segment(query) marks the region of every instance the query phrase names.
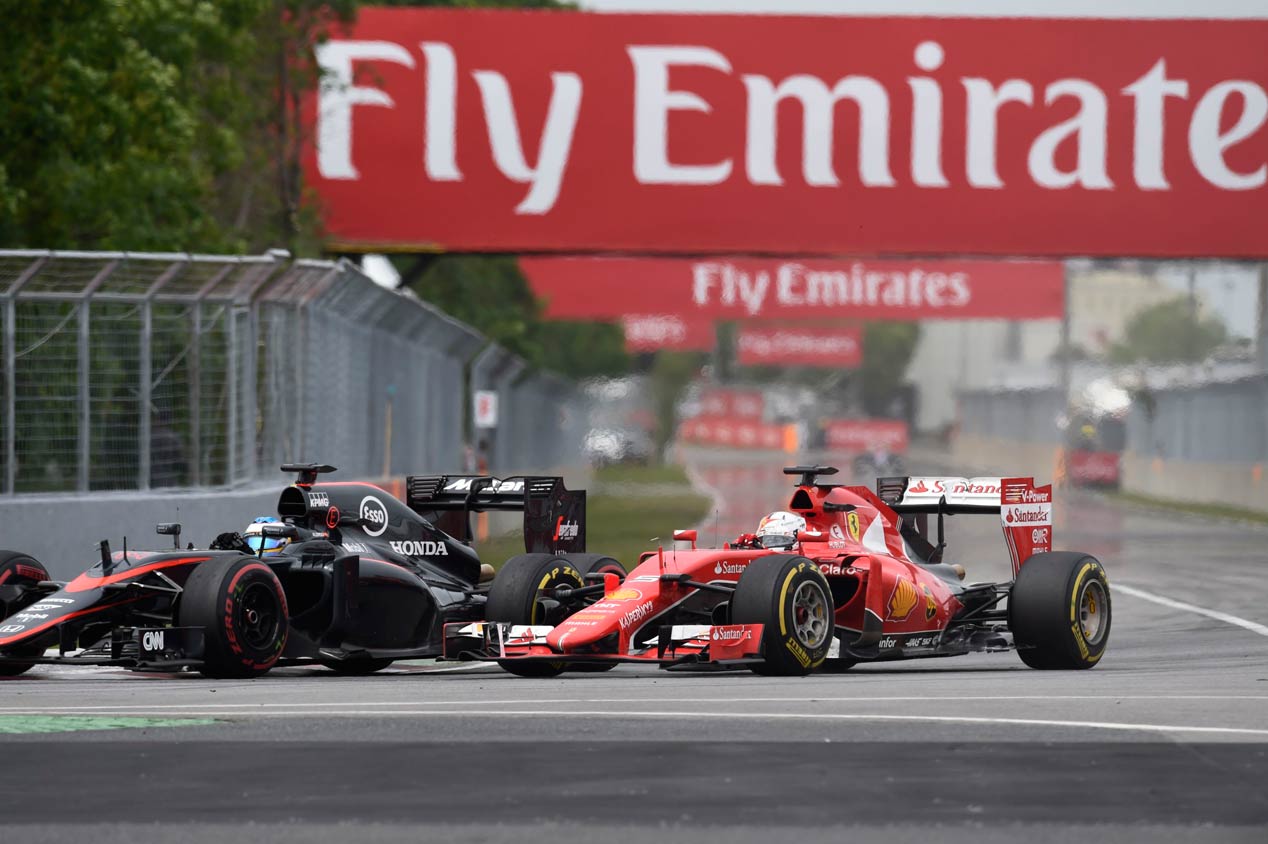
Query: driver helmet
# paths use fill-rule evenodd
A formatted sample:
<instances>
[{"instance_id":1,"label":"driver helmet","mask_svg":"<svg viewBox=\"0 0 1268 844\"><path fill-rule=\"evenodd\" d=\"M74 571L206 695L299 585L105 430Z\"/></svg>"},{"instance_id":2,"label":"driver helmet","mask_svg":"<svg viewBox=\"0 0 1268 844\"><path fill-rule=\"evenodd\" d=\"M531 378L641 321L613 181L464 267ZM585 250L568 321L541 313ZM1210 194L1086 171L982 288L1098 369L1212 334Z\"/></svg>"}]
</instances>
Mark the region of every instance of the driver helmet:
<instances>
[{"instance_id":1,"label":"driver helmet","mask_svg":"<svg viewBox=\"0 0 1268 844\"><path fill-rule=\"evenodd\" d=\"M262 516L256 518L247 528L244 534L247 544L255 554L266 556L274 556L280 553L290 541L290 537L268 536L263 535L263 527L268 524L280 523L280 519L273 516Z\"/></svg>"},{"instance_id":2,"label":"driver helmet","mask_svg":"<svg viewBox=\"0 0 1268 844\"><path fill-rule=\"evenodd\" d=\"M759 524L756 533L759 545L764 548L791 549L797 541L797 536L799 532L806 530L807 523L804 517L787 511L776 511L764 517Z\"/></svg>"}]
</instances>

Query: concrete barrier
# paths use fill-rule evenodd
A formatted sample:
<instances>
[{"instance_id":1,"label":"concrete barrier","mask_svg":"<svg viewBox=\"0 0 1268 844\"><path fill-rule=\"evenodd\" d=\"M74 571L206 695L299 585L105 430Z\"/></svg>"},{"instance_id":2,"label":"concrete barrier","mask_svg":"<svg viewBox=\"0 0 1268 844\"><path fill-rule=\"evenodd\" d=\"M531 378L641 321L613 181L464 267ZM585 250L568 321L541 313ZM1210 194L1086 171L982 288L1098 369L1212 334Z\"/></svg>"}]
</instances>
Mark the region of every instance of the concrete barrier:
<instances>
[{"instance_id":1,"label":"concrete barrier","mask_svg":"<svg viewBox=\"0 0 1268 844\"><path fill-rule=\"evenodd\" d=\"M120 550L125 535L129 549L170 549L172 537L155 535L155 524L162 522L180 522L184 527L182 542L204 547L220 532L244 529L254 515L274 514L281 485L276 483L235 490L102 493L82 496L43 495L0 498L0 548L25 551L44 563L55 580L71 579L99 558L95 543L107 538L114 550Z\"/></svg>"},{"instance_id":2,"label":"concrete barrier","mask_svg":"<svg viewBox=\"0 0 1268 844\"><path fill-rule=\"evenodd\" d=\"M1121 491L1180 502L1224 505L1268 513L1268 485L1263 464L1190 461L1141 456L1129 452L1122 456ZM1057 446L962 435L957 437L951 449L951 462L957 473L1033 475L1038 480L1050 479L1060 481Z\"/></svg>"},{"instance_id":3,"label":"concrete barrier","mask_svg":"<svg viewBox=\"0 0 1268 844\"><path fill-rule=\"evenodd\" d=\"M1173 460L1156 457L1152 458L1128 453L1123 456L1123 490L1156 498L1196 503L1224 505L1268 513L1268 489L1262 464Z\"/></svg>"}]
</instances>

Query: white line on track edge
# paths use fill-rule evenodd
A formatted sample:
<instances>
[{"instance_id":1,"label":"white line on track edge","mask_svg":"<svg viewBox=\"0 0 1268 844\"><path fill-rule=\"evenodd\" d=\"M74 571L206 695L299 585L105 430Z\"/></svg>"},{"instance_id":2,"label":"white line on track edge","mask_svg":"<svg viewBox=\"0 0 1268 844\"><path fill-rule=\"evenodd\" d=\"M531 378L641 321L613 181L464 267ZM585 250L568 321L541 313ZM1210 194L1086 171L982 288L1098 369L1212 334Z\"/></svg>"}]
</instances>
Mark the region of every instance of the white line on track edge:
<instances>
[{"instance_id":1,"label":"white line on track edge","mask_svg":"<svg viewBox=\"0 0 1268 844\"><path fill-rule=\"evenodd\" d=\"M1164 606L1175 609L1190 612L1240 627L1268 638L1268 626L1244 619L1233 615L1178 601L1124 584L1115 582L1111 587L1111 595L1119 592Z\"/></svg>"},{"instance_id":2,"label":"white line on track edge","mask_svg":"<svg viewBox=\"0 0 1268 844\"><path fill-rule=\"evenodd\" d=\"M317 714L328 717L364 717L368 715L402 717L436 716L444 717L499 716L532 717L552 717L567 716L660 719L691 719L696 718L828 721L953 723L1001 726L1043 727L1164 733L1220 734L1268 737L1268 729L1112 722L980 717L970 716L875 714L865 713L733 713L686 711L633 711L573 710L464 710L368 711L352 709L343 711L314 713L253 713L255 717L293 717L300 714ZM227 714L203 710L210 718ZM192 710L189 715L204 714Z\"/></svg>"}]
</instances>

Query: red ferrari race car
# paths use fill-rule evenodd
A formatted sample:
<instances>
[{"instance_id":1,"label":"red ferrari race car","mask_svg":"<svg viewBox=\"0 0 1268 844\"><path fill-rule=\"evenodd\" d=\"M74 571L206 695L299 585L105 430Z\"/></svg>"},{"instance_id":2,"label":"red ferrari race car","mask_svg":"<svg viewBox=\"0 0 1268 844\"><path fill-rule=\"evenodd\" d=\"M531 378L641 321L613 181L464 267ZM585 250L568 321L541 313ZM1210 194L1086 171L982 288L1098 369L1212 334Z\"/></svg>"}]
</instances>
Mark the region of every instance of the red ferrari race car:
<instances>
[{"instance_id":1,"label":"red ferrari race car","mask_svg":"<svg viewBox=\"0 0 1268 844\"><path fill-rule=\"evenodd\" d=\"M1036 487L1031 478L898 477L878 479L876 490L818 482L837 470L827 466L795 466L783 471L801 477L784 512L767 517L757 535L746 535L719 548L697 548L695 531L677 531L674 539L691 542L691 550L649 551L623 581L614 573L559 575L566 561L547 555L523 555L509 560L490 589L485 622L445 625L446 658L495 660L508 671L523 676L552 676L577 665L599 670L625 661L665 666L743 666L763 675L804 675L822 667L847 668L859 662L1015 650L1026 665L1043 669L1086 669L1098 663L1108 644L1111 616L1110 591L1103 566L1088 554L1052 551L1052 486ZM960 514L993 514L1001 520L1014 578L1004 582L965 582L963 566L945 560L944 518ZM777 518L799 525L795 535L771 535L766 525Z\"/></svg>"}]
</instances>

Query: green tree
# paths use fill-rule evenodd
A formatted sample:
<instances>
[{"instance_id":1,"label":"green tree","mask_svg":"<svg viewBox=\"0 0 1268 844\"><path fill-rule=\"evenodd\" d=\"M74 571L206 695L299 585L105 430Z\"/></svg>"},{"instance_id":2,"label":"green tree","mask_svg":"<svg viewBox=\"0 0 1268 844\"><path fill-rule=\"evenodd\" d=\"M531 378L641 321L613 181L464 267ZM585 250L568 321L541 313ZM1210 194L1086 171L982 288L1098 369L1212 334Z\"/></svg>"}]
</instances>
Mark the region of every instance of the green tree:
<instances>
[{"instance_id":1,"label":"green tree","mask_svg":"<svg viewBox=\"0 0 1268 844\"><path fill-rule=\"evenodd\" d=\"M1140 310L1127 323L1123 341L1114 345L1109 354L1111 361L1118 363L1147 362L1200 362L1228 339L1227 329L1221 320L1213 316L1202 317L1197 314L1193 303L1185 296Z\"/></svg>"},{"instance_id":2,"label":"green tree","mask_svg":"<svg viewBox=\"0 0 1268 844\"><path fill-rule=\"evenodd\" d=\"M860 371L862 400L865 408L869 413L883 413L888 407L895 387L903 382L920 337L920 324L915 322L877 322L866 325L863 341L863 359Z\"/></svg>"},{"instance_id":3,"label":"green tree","mask_svg":"<svg viewBox=\"0 0 1268 844\"><path fill-rule=\"evenodd\" d=\"M522 357L532 365L577 378L622 374L630 370L630 360L625 351L622 328L616 324L548 321L543 319L543 305L533 295L513 256L453 255L426 259L426 267L410 285L419 297L474 327L496 342ZM408 261L402 261L407 276L414 274Z\"/></svg>"}]
</instances>

